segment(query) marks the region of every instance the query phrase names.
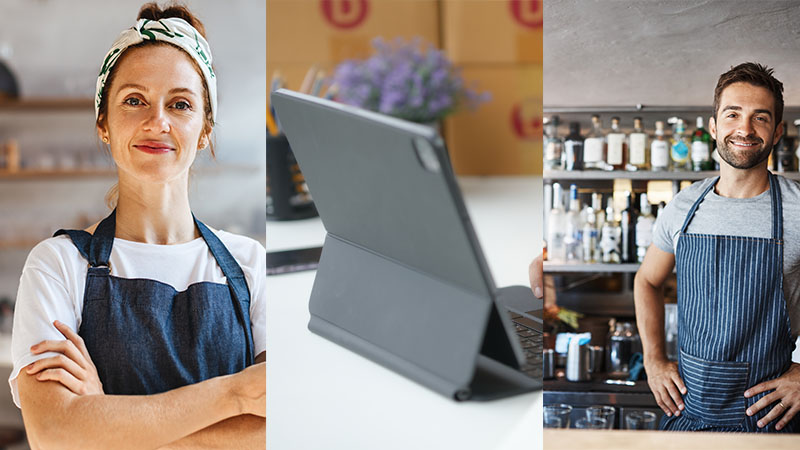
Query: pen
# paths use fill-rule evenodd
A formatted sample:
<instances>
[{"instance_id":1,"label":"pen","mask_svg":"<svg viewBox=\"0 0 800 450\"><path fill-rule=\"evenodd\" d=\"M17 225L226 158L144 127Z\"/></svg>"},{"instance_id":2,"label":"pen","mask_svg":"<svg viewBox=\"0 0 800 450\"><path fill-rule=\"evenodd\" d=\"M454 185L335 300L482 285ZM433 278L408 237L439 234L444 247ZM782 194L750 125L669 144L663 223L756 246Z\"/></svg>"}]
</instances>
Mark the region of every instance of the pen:
<instances>
[{"instance_id":1,"label":"pen","mask_svg":"<svg viewBox=\"0 0 800 450\"><path fill-rule=\"evenodd\" d=\"M320 70L317 74L312 88L311 95L318 96L322 88L322 86L325 80L325 72Z\"/></svg>"},{"instance_id":2,"label":"pen","mask_svg":"<svg viewBox=\"0 0 800 450\"><path fill-rule=\"evenodd\" d=\"M266 125L268 131L271 136L277 136L280 132L275 120L271 112L271 107L268 106L266 116Z\"/></svg>"},{"instance_id":3,"label":"pen","mask_svg":"<svg viewBox=\"0 0 800 450\"><path fill-rule=\"evenodd\" d=\"M308 71L301 85L299 92L304 93L308 93L310 90L315 79L315 76L318 70L316 65L313 65Z\"/></svg>"}]
</instances>

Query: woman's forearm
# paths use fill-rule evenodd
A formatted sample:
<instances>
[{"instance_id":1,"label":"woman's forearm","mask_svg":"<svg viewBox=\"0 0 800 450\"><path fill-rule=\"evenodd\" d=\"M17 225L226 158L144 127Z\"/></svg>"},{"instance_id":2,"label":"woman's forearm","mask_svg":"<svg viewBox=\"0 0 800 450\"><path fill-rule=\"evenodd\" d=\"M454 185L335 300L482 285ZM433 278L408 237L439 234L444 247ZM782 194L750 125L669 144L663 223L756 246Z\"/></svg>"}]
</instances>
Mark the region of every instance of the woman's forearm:
<instances>
[{"instance_id":1,"label":"woman's forearm","mask_svg":"<svg viewBox=\"0 0 800 450\"><path fill-rule=\"evenodd\" d=\"M216 423L242 413L233 391L233 376L218 377L159 394L142 396L91 395L81 396L75 395L58 382L41 382L22 371L17 379L23 416L28 433L33 435L34 440L44 449L74 448L91 449L155 449L207 428Z\"/></svg>"},{"instance_id":2,"label":"woman's forearm","mask_svg":"<svg viewBox=\"0 0 800 450\"><path fill-rule=\"evenodd\" d=\"M205 450L218 449L264 449L266 445L266 418L247 414L230 418L194 433L164 447L160 450L168 450L201 449Z\"/></svg>"}]
</instances>

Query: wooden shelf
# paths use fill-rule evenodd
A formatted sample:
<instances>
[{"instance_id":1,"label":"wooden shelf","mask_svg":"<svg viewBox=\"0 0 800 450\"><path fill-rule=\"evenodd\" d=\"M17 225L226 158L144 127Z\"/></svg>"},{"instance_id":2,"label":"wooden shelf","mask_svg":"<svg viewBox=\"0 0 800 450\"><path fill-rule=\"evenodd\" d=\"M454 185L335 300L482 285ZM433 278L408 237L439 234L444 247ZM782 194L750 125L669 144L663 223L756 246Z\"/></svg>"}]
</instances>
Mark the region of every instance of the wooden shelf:
<instances>
[{"instance_id":1,"label":"wooden shelf","mask_svg":"<svg viewBox=\"0 0 800 450\"><path fill-rule=\"evenodd\" d=\"M85 177L114 177L117 173L115 168L109 168L107 169L76 169L72 170L50 169L46 170L42 169L24 169L12 172L7 170L0 170L0 181L7 180L16 180L31 179L35 180L48 179L80 178ZM254 173L258 171L257 167L242 165L225 165L221 166L213 166L198 168L194 170L194 174L207 175L216 175L223 174L227 172L250 173Z\"/></svg>"},{"instance_id":2,"label":"wooden shelf","mask_svg":"<svg viewBox=\"0 0 800 450\"><path fill-rule=\"evenodd\" d=\"M40 240L31 240L9 241L0 241L0 250L18 250L31 249L42 240L46 239L44 237Z\"/></svg>"},{"instance_id":3,"label":"wooden shelf","mask_svg":"<svg viewBox=\"0 0 800 450\"><path fill-rule=\"evenodd\" d=\"M89 98L29 98L25 99L0 100L0 112L5 111L31 111L44 112L58 110L82 110L91 111L94 107L93 99Z\"/></svg>"}]
</instances>

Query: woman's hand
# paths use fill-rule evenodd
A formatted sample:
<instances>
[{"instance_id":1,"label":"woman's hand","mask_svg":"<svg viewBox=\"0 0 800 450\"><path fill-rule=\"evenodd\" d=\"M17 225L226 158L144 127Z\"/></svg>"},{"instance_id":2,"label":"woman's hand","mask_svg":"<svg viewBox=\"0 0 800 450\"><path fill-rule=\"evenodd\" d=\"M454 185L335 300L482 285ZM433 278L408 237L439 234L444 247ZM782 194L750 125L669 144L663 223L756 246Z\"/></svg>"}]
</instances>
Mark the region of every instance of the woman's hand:
<instances>
[{"instance_id":1,"label":"woman's hand","mask_svg":"<svg viewBox=\"0 0 800 450\"><path fill-rule=\"evenodd\" d=\"M262 362L250 366L238 373L232 375L234 383L233 393L239 404L240 414L250 414L266 418L266 363Z\"/></svg>"},{"instance_id":2,"label":"woman's hand","mask_svg":"<svg viewBox=\"0 0 800 450\"><path fill-rule=\"evenodd\" d=\"M90 357L82 338L66 325L58 321L52 322L67 340L55 340L43 341L31 347L31 351L35 354L40 354L46 352L55 352L61 354L56 356L41 359L31 364L26 368L26 372L40 381L55 381L60 383L77 395L100 395L104 394L97 370Z\"/></svg>"}]
</instances>

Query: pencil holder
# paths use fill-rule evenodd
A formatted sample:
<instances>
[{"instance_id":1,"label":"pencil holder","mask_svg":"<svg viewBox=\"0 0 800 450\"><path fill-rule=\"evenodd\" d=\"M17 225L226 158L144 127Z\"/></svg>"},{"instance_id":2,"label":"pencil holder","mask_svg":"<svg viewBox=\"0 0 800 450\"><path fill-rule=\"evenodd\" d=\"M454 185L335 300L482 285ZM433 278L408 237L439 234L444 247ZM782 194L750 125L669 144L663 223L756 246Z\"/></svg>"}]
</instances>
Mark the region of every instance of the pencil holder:
<instances>
[{"instance_id":1,"label":"pencil holder","mask_svg":"<svg viewBox=\"0 0 800 450\"><path fill-rule=\"evenodd\" d=\"M289 145L288 141L285 135L268 136L266 145L267 177L266 183L267 199L266 211L268 220L280 221L285 220L295 220L316 217L318 214L307 188L305 181Z\"/></svg>"}]
</instances>

